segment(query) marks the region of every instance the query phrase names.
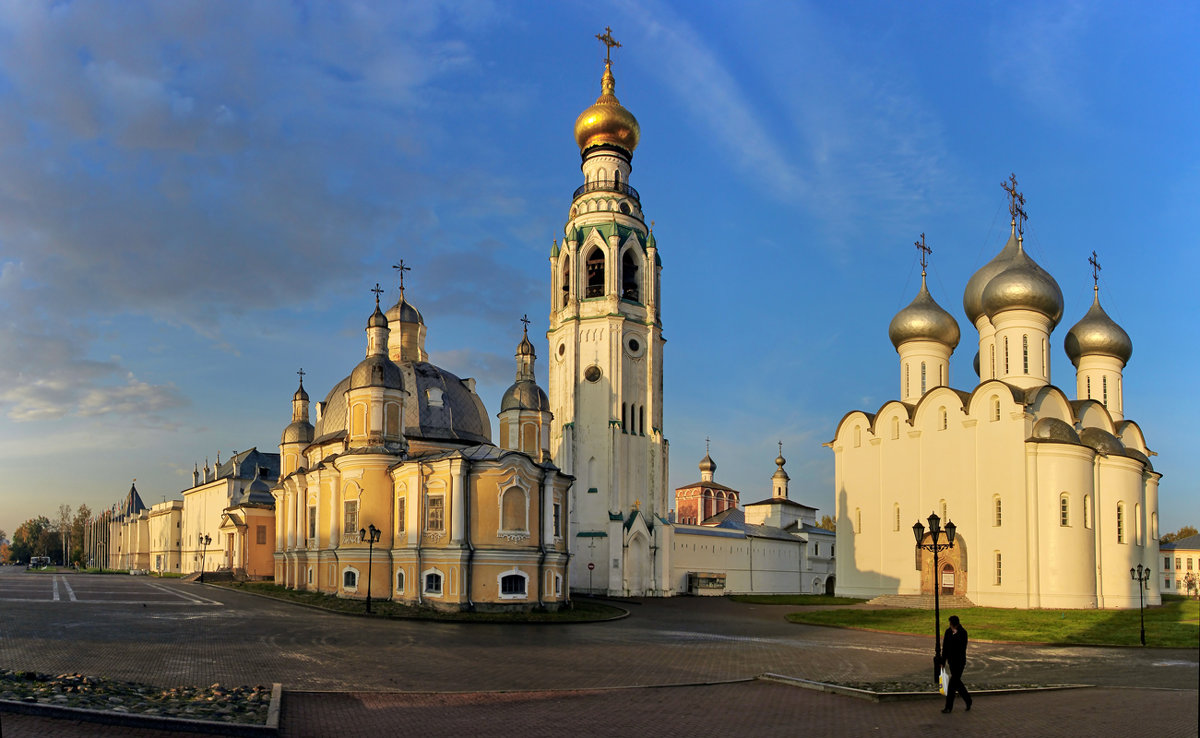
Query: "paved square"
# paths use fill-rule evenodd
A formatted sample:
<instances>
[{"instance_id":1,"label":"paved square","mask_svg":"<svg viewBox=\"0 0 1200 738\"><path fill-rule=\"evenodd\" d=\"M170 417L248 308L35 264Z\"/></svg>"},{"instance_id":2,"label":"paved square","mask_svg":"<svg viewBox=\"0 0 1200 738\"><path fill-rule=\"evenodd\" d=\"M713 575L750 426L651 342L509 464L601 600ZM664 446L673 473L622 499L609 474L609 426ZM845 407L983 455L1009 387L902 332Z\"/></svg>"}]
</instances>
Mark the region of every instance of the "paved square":
<instances>
[{"instance_id":1,"label":"paved square","mask_svg":"<svg viewBox=\"0 0 1200 738\"><path fill-rule=\"evenodd\" d=\"M97 603L121 605L149 605L219 606L223 603L204 595L210 593L169 585L175 580L163 580L146 576L101 576L82 574L29 573L17 571L0 571L0 602L55 602L89 604Z\"/></svg>"}]
</instances>

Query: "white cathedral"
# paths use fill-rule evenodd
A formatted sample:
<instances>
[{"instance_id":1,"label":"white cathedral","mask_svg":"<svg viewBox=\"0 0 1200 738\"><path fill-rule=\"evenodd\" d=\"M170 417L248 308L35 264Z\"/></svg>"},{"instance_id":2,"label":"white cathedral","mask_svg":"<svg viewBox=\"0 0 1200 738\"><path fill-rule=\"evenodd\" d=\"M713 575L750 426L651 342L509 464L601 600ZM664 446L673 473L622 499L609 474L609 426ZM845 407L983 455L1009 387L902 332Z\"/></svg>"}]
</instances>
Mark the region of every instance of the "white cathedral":
<instances>
[{"instance_id":1,"label":"white cathedral","mask_svg":"<svg viewBox=\"0 0 1200 738\"><path fill-rule=\"evenodd\" d=\"M936 303L925 285L924 254L921 287L915 299L892 319L888 333L899 355L900 395L873 412L851 411L840 420L833 441L837 519L837 594L851 596L942 593L964 596L976 605L1019 608L1137 608L1140 583L1131 579L1130 570L1140 565L1153 569L1158 559L1158 482L1142 430L1125 412L1121 374L1134 348L1128 335L1101 308L1097 280L1091 309L1067 332L1064 350L1076 368L1074 397L1051 383L1051 334L1063 315L1063 296L1057 282L1025 252L1022 236L1024 213L1014 177L1009 190L1012 231L1004 248L967 281L962 307L978 332L977 385L966 392L950 387L949 359L961 336L956 320ZM936 572L931 554L916 547L913 525L933 512L958 528L954 547L941 553ZM1150 576L1146 603L1159 604L1158 577Z\"/></svg>"}]
</instances>

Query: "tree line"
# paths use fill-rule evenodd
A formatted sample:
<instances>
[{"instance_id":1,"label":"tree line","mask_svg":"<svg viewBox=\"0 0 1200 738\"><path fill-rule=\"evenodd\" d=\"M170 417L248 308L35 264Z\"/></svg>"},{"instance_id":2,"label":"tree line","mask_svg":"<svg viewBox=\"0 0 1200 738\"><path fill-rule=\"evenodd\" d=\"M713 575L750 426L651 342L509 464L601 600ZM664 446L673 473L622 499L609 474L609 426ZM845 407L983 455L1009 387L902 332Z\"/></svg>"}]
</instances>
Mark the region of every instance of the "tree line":
<instances>
[{"instance_id":1,"label":"tree line","mask_svg":"<svg viewBox=\"0 0 1200 738\"><path fill-rule=\"evenodd\" d=\"M25 521L13 533L8 548L8 563L26 563L34 556L48 556L53 564L64 566L75 565L84 566L86 562L85 543L85 529L93 514L87 504L81 504L74 512L69 505L61 504L53 521L45 516L38 516ZM4 531L0 529L0 541L7 537Z\"/></svg>"}]
</instances>

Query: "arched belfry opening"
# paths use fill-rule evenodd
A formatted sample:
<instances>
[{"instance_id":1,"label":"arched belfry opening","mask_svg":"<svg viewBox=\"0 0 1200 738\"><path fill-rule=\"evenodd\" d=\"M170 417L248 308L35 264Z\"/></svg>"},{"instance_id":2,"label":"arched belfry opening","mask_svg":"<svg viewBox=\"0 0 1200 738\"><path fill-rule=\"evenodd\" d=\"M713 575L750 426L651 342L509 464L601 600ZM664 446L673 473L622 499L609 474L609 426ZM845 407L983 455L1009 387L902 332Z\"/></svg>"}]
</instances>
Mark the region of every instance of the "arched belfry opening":
<instances>
[{"instance_id":1,"label":"arched belfry opening","mask_svg":"<svg viewBox=\"0 0 1200 738\"><path fill-rule=\"evenodd\" d=\"M622 281L621 298L640 302L640 295L637 260L635 258L633 248L625 251L621 263L621 277Z\"/></svg>"},{"instance_id":2,"label":"arched belfry opening","mask_svg":"<svg viewBox=\"0 0 1200 738\"><path fill-rule=\"evenodd\" d=\"M603 251L599 246L595 246L589 253L585 262L586 276L586 298L603 297L605 290L605 260Z\"/></svg>"},{"instance_id":3,"label":"arched belfry opening","mask_svg":"<svg viewBox=\"0 0 1200 738\"><path fill-rule=\"evenodd\" d=\"M570 256L564 254L562 261L563 261L561 284L561 306L566 307L570 299L571 271Z\"/></svg>"}]
</instances>

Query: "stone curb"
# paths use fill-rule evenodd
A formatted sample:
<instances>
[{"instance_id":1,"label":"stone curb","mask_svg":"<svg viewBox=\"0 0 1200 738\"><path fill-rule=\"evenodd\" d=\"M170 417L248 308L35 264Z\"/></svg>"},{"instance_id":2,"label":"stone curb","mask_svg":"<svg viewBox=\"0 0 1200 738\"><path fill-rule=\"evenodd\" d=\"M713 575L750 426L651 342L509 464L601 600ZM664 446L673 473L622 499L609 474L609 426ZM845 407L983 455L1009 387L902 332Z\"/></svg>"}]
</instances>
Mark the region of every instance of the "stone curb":
<instances>
[{"instance_id":1,"label":"stone curb","mask_svg":"<svg viewBox=\"0 0 1200 738\"><path fill-rule=\"evenodd\" d=\"M760 677L743 677L730 679L694 682L599 686L562 689L505 689L483 690L399 690L318 690L314 689L296 690L289 690L288 694L293 697L308 695L384 694L389 695L481 695L504 694L550 694L559 693L563 694L585 692L605 692L646 689L668 689L672 688L716 686L757 681Z\"/></svg>"},{"instance_id":2,"label":"stone curb","mask_svg":"<svg viewBox=\"0 0 1200 738\"><path fill-rule=\"evenodd\" d=\"M590 620L562 621L492 621L463 619L462 620L396 616L392 617L378 617L364 613L345 612L326 608L316 605L289 600L262 593L241 590L226 586L195 582L195 584L268 600L275 602L341 616L376 619L382 621L395 620L409 622L423 622L480 625L524 625L547 626L580 625L609 622L623 619L630 616L630 611L613 603L614 608L621 610L621 614L606 618Z\"/></svg>"},{"instance_id":3,"label":"stone curb","mask_svg":"<svg viewBox=\"0 0 1200 738\"><path fill-rule=\"evenodd\" d=\"M758 680L769 681L812 690L852 697L878 703L930 699L945 700L944 696L937 692L879 692L770 673L759 674ZM1077 684L1065 684L1022 688L976 689L971 690L972 696L983 694L989 695L1016 694L1077 689L1093 688L1095 685Z\"/></svg>"},{"instance_id":4,"label":"stone curb","mask_svg":"<svg viewBox=\"0 0 1200 738\"><path fill-rule=\"evenodd\" d=\"M274 683L266 724L233 723L132 713L126 713L34 703L0 700L0 712L5 712L38 716L62 720L72 720L129 727L153 729L168 731L186 731L213 735L263 737L278 735L282 689L280 683Z\"/></svg>"}]
</instances>

